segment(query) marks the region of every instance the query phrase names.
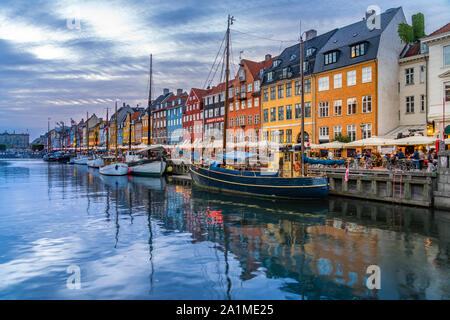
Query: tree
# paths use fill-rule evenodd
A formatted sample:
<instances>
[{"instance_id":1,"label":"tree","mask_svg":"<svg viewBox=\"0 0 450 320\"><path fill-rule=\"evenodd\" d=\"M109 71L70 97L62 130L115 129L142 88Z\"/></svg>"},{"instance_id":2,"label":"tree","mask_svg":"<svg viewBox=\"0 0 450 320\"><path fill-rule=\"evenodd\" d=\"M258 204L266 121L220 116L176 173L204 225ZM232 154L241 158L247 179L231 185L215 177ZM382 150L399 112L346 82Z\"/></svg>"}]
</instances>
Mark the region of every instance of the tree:
<instances>
[{"instance_id":1,"label":"tree","mask_svg":"<svg viewBox=\"0 0 450 320\"><path fill-rule=\"evenodd\" d=\"M31 150L35 151L38 150L36 151L41 151L43 150L45 146L42 144L31 144L30 147Z\"/></svg>"},{"instance_id":2,"label":"tree","mask_svg":"<svg viewBox=\"0 0 450 320\"><path fill-rule=\"evenodd\" d=\"M0 151L6 151L7 147L7 145L3 143L0 143Z\"/></svg>"},{"instance_id":3,"label":"tree","mask_svg":"<svg viewBox=\"0 0 450 320\"><path fill-rule=\"evenodd\" d=\"M333 141L339 141L337 142L347 143L351 142L351 141L350 137L346 136L342 136L340 133L338 136L337 135Z\"/></svg>"},{"instance_id":4,"label":"tree","mask_svg":"<svg viewBox=\"0 0 450 320\"><path fill-rule=\"evenodd\" d=\"M424 16L422 13L418 13L412 16L412 26L408 25L407 23L403 23L399 24L398 28L398 32L399 36L403 42L407 44L416 42L421 38L425 36L424 25Z\"/></svg>"}]
</instances>

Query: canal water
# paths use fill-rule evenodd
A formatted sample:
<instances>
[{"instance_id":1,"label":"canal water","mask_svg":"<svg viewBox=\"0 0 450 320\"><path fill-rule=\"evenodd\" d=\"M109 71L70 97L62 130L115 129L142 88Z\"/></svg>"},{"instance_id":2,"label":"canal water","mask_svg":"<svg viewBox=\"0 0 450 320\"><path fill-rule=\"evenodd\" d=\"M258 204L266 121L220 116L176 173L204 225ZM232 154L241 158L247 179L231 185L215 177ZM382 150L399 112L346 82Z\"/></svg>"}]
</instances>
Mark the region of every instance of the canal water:
<instances>
[{"instance_id":1,"label":"canal water","mask_svg":"<svg viewBox=\"0 0 450 320\"><path fill-rule=\"evenodd\" d=\"M43 162L39 160L0 161L0 299L450 299L450 213L355 200L335 198L319 201L274 201L208 192L199 188L173 185L162 179L134 177L108 177L99 175L98 170L77 166ZM372 265L379 266L380 289L370 289L366 286L367 268Z\"/></svg>"}]
</instances>

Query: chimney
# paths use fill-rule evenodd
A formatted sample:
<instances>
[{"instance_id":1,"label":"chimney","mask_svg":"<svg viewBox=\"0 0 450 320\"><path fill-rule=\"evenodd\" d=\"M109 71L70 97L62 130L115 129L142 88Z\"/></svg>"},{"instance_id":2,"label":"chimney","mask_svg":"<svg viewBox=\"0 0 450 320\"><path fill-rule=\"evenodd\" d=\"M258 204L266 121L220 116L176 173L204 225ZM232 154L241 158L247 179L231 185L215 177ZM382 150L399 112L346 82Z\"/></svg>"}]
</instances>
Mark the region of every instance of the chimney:
<instances>
[{"instance_id":1,"label":"chimney","mask_svg":"<svg viewBox=\"0 0 450 320\"><path fill-rule=\"evenodd\" d=\"M126 105L124 101L123 103L123 107L127 106Z\"/></svg>"},{"instance_id":2,"label":"chimney","mask_svg":"<svg viewBox=\"0 0 450 320\"><path fill-rule=\"evenodd\" d=\"M377 12L373 9L370 10L365 12L365 19L363 20L366 20L371 16Z\"/></svg>"},{"instance_id":3,"label":"chimney","mask_svg":"<svg viewBox=\"0 0 450 320\"><path fill-rule=\"evenodd\" d=\"M268 61L272 58L271 54L266 54L265 57L265 61Z\"/></svg>"},{"instance_id":4,"label":"chimney","mask_svg":"<svg viewBox=\"0 0 450 320\"><path fill-rule=\"evenodd\" d=\"M166 95L169 93L169 89L168 88L164 88L163 90L163 94Z\"/></svg>"},{"instance_id":5,"label":"chimney","mask_svg":"<svg viewBox=\"0 0 450 320\"><path fill-rule=\"evenodd\" d=\"M183 89L177 89L177 95L181 95L183 93Z\"/></svg>"},{"instance_id":6,"label":"chimney","mask_svg":"<svg viewBox=\"0 0 450 320\"><path fill-rule=\"evenodd\" d=\"M305 32L306 37L305 41L309 40L317 36L317 31L313 29L309 30Z\"/></svg>"}]
</instances>

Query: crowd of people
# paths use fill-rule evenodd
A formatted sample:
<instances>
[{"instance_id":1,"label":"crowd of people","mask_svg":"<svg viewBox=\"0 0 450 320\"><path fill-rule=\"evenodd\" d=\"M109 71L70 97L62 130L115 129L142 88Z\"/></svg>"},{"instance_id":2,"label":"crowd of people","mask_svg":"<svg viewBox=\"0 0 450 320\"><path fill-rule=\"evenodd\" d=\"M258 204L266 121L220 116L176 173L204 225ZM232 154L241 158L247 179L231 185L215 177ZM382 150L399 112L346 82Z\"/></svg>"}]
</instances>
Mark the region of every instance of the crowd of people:
<instances>
[{"instance_id":1,"label":"crowd of people","mask_svg":"<svg viewBox=\"0 0 450 320\"><path fill-rule=\"evenodd\" d=\"M388 169L396 168L403 169L407 169L426 170L430 172L436 171L438 166L438 156L434 148L428 150L424 147L422 148L415 148L413 152L405 153L400 149L392 153L387 153L383 154L376 152L372 152L370 149L364 150L362 155L359 151L354 152L352 156L348 159L350 164L351 161L355 167L364 167L364 169L371 169L375 167L382 167ZM334 158L333 152L328 150L327 158L331 160Z\"/></svg>"}]
</instances>

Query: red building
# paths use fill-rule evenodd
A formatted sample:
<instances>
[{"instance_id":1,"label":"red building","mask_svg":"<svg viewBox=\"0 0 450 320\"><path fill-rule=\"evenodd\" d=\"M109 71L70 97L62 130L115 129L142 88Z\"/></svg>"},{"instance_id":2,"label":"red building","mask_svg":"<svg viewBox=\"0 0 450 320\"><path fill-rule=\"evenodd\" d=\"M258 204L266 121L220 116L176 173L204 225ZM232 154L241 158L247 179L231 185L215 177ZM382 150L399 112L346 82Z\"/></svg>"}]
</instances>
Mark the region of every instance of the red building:
<instances>
[{"instance_id":1,"label":"red building","mask_svg":"<svg viewBox=\"0 0 450 320\"><path fill-rule=\"evenodd\" d=\"M260 113L261 105L260 89L261 81L260 76L264 69L269 68L273 60L268 54L265 60L260 62L256 62L244 59L241 62L236 76L229 90L228 111L228 120L227 129L229 129L235 143L246 141L253 142L257 142L259 136L261 125Z\"/></svg>"},{"instance_id":2,"label":"red building","mask_svg":"<svg viewBox=\"0 0 450 320\"><path fill-rule=\"evenodd\" d=\"M196 88L192 88L187 99L184 112L183 119L183 129L189 133L190 140L191 144L196 138L202 138L203 128L203 97L207 94L207 90L200 89Z\"/></svg>"}]
</instances>

